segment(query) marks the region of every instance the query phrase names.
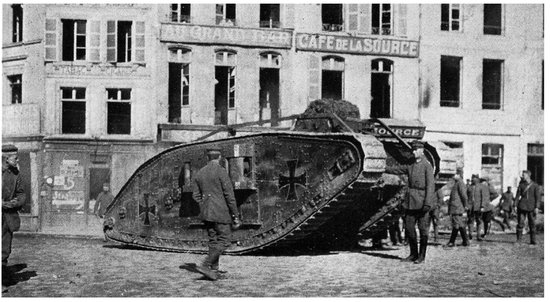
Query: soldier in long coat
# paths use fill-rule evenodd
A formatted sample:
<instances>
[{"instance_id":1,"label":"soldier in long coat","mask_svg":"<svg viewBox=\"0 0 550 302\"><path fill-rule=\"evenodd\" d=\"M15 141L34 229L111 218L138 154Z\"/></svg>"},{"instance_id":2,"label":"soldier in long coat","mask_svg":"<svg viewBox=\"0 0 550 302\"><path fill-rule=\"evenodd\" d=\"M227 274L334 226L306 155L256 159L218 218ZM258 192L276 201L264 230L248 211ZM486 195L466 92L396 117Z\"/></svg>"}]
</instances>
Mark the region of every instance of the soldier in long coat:
<instances>
[{"instance_id":1,"label":"soldier in long coat","mask_svg":"<svg viewBox=\"0 0 550 302\"><path fill-rule=\"evenodd\" d=\"M489 192L488 187L482 184L478 174L474 174L472 177L472 185L470 195L470 201L469 203L472 208L471 208L473 220L475 220L476 226L476 240L481 241L482 240L481 231L482 219L482 204L486 204L489 200Z\"/></svg>"},{"instance_id":2,"label":"soldier in long coat","mask_svg":"<svg viewBox=\"0 0 550 302\"><path fill-rule=\"evenodd\" d=\"M451 218L452 233L448 244L446 245L449 247L455 246L455 241L459 231L462 238L462 246L469 246L469 241L466 232L465 226L464 215L466 212L465 208L466 208L468 204L468 200L466 188L462 178L462 169L458 168L455 176L454 177L454 183L452 187L451 192L448 203L448 212Z\"/></svg>"},{"instance_id":3,"label":"soldier in long coat","mask_svg":"<svg viewBox=\"0 0 550 302\"><path fill-rule=\"evenodd\" d=\"M197 266L197 270L211 280L215 280L218 278L219 268L219 261L220 255L230 246L231 222L236 229L240 224L237 207L232 184L227 172L219 163L221 155L220 149L211 149L207 151L208 164L197 172L193 182L193 199L199 203L201 210L200 216L206 226L209 239L209 250L208 255L201 264Z\"/></svg>"},{"instance_id":4,"label":"soldier in long coat","mask_svg":"<svg viewBox=\"0 0 550 302\"><path fill-rule=\"evenodd\" d=\"M415 158L415 162L409 165L395 166L386 168L386 173L397 174L408 174L408 195L406 199L402 204L404 212L405 229L409 244L411 254L402 261L411 261L415 263L423 263L425 259L428 241L429 221L429 212L433 205L435 197L435 184L432 164L428 162L424 155L424 144L419 141L415 141L411 144ZM420 234L420 252L418 249L418 245L415 226L417 224Z\"/></svg>"},{"instance_id":5,"label":"soldier in long coat","mask_svg":"<svg viewBox=\"0 0 550 302\"><path fill-rule=\"evenodd\" d=\"M11 253L12 245L13 233L19 230L20 226L20 218L18 212L25 203L26 199L23 188L21 177L17 165L18 162L17 147L10 145L3 145L2 148L2 259L3 291L4 289L4 279L11 277L7 268L8 259Z\"/></svg>"},{"instance_id":6,"label":"soldier in long coat","mask_svg":"<svg viewBox=\"0 0 550 302\"><path fill-rule=\"evenodd\" d=\"M507 186L507 191L502 194L499 204L499 208L503 217L503 223L508 229L512 229L511 228L509 221L511 217L513 210L514 197L512 192L511 190L511 186Z\"/></svg>"},{"instance_id":7,"label":"soldier in long coat","mask_svg":"<svg viewBox=\"0 0 550 302\"><path fill-rule=\"evenodd\" d=\"M542 190L541 186L540 186L531 179L531 172L525 169L522 173L523 181L518 188L516 196L518 223L516 231L517 238L517 242L520 243L522 239L523 229L525 225L525 220L527 217L530 233L530 244L536 244L536 239L535 220L541 200Z\"/></svg>"}]
</instances>

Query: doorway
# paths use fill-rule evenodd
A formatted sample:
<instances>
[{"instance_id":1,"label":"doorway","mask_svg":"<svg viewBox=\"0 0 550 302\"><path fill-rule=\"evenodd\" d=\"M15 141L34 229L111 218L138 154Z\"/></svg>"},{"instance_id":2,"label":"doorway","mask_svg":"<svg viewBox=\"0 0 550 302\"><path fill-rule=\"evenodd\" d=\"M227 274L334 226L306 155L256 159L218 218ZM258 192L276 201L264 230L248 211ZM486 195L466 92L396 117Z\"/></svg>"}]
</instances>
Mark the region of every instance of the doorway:
<instances>
[{"instance_id":1,"label":"doorway","mask_svg":"<svg viewBox=\"0 0 550 302\"><path fill-rule=\"evenodd\" d=\"M393 63L391 60L383 59L372 60L371 67L371 112L370 116L373 118L390 118L391 116L392 81Z\"/></svg>"},{"instance_id":2,"label":"doorway","mask_svg":"<svg viewBox=\"0 0 550 302\"><path fill-rule=\"evenodd\" d=\"M215 124L220 125L228 125L228 109L234 107L234 95L235 93L234 88L235 82L234 71L235 67L221 66L216 66L215 71L216 84L215 87Z\"/></svg>"},{"instance_id":3,"label":"doorway","mask_svg":"<svg viewBox=\"0 0 550 302\"><path fill-rule=\"evenodd\" d=\"M279 69L273 68L260 68L260 120L269 115L264 113L269 113L271 121L271 126L276 126L280 123L278 122L279 114L279 85L280 81L279 74Z\"/></svg>"}]
</instances>

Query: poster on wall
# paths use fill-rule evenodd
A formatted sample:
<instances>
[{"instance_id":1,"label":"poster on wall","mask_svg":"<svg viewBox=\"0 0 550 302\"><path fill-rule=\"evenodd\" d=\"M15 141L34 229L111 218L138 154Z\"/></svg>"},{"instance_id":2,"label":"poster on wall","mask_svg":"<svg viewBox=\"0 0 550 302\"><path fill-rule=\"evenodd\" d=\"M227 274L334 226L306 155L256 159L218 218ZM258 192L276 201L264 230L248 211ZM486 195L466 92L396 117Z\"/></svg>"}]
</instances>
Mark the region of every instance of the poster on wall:
<instances>
[{"instance_id":1,"label":"poster on wall","mask_svg":"<svg viewBox=\"0 0 550 302\"><path fill-rule=\"evenodd\" d=\"M84 168L79 160L69 160L63 159L59 168L59 174L54 176L54 185L52 195L52 206L55 210L64 211L85 211L85 187Z\"/></svg>"}]
</instances>

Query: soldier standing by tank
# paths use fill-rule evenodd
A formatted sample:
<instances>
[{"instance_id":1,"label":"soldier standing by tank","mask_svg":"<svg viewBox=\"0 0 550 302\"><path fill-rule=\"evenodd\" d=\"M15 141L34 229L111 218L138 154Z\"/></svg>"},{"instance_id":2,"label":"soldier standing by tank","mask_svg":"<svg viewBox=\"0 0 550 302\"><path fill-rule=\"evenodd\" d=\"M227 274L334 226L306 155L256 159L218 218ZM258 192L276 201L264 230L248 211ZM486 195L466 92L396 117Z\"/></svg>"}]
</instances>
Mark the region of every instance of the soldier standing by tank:
<instances>
[{"instance_id":1,"label":"soldier standing by tank","mask_svg":"<svg viewBox=\"0 0 550 302\"><path fill-rule=\"evenodd\" d=\"M468 200L466 188L462 178L463 173L462 168L457 168L457 172L454 177L454 181L448 203L448 212L451 218L452 231L450 239L446 247L454 247L456 238L459 232L462 238L462 246L469 246L469 241L466 233L464 220L464 216L466 212L465 209L468 204Z\"/></svg>"},{"instance_id":2,"label":"soldier standing by tank","mask_svg":"<svg viewBox=\"0 0 550 302\"><path fill-rule=\"evenodd\" d=\"M429 221L429 212L434 201L435 187L433 168L424 155L424 144L419 141L415 141L411 144L416 161L412 164L385 168L387 173L396 174L402 174L406 173L408 176L408 185L409 189L407 198L403 203L405 227L410 249L410 255L402 260L417 263L423 263L425 259L428 241ZM420 252L418 249L418 245L415 225L418 225L420 234Z\"/></svg>"},{"instance_id":3,"label":"soldier standing by tank","mask_svg":"<svg viewBox=\"0 0 550 302\"><path fill-rule=\"evenodd\" d=\"M516 198L518 221L516 231L517 239L517 243L520 243L522 239L523 229L525 225L525 220L527 217L530 233L530 244L535 245L536 243L536 239L535 220L541 200L541 187L531 179L531 172L525 169L522 173L523 182L519 185Z\"/></svg>"},{"instance_id":4,"label":"soldier standing by tank","mask_svg":"<svg viewBox=\"0 0 550 302\"><path fill-rule=\"evenodd\" d=\"M511 190L511 186L507 186L507 191L502 194L499 204L499 208L500 212L503 217L503 223L507 228L511 230L511 227L509 221L511 217L513 210L514 197L512 192Z\"/></svg>"},{"instance_id":5,"label":"soldier standing by tank","mask_svg":"<svg viewBox=\"0 0 550 302\"><path fill-rule=\"evenodd\" d=\"M12 145L3 145L2 148L2 292L6 290L4 284L8 282L11 275L7 267L8 259L11 253L13 233L19 230L20 226L20 218L18 212L25 203L26 199L23 188L21 177L18 168L18 148Z\"/></svg>"},{"instance_id":6,"label":"soldier standing by tank","mask_svg":"<svg viewBox=\"0 0 550 302\"><path fill-rule=\"evenodd\" d=\"M216 280L221 272L219 269L219 259L221 255L230 245L230 241L231 227L238 228L241 224L238 216L238 212L232 184L227 172L219 163L221 156L221 150L216 148L207 150L208 164L197 172L193 182L193 199L199 203L201 210L200 216L206 226L209 239L209 248L208 255L201 264L197 266L197 270L206 277L212 280Z\"/></svg>"}]
</instances>

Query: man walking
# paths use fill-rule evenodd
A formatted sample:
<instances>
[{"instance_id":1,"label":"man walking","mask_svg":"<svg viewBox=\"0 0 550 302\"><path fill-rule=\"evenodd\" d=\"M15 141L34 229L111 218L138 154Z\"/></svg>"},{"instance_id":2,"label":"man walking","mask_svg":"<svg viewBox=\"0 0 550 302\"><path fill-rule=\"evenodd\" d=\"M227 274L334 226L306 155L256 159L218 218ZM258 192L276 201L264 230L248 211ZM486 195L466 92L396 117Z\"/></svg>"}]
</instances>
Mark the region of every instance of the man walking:
<instances>
[{"instance_id":1,"label":"man walking","mask_svg":"<svg viewBox=\"0 0 550 302\"><path fill-rule=\"evenodd\" d=\"M433 172L433 168L424 155L424 144L418 140L411 143L416 162L412 164L385 168L387 173L396 174L407 174L409 191L406 199L403 203L405 227L410 249L410 255L401 261L415 262L416 264L423 263L425 259L428 241L429 221L429 212L433 204L435 192L435 185ZM418 225L420 236L420 252L418 246L415 225Z\"/></svg>"},{"instance_id":2,"label":"man walking","mask_svg":"<svg viewBox=\"0 0 550 302\"><path fill-rule=\"evenodd\" d=\"M482 241L481 232L481 226L482 222L481 219L482 215L481 210L484 199L489 199L488 187L486 191L484 186L480 183L479 175L475 174L472 177L472 184L469 197L470 201L469 203L471 207L470 211L471 211L469 223L473 224L473 221L475 221L476 227L476 238L478 241Z\"/></svg>"},{"instance_id":3,"label":"man walking","mask_svg":"<svg viewBox=\"0 0 550 302\"><path fill-rule=\"evenodd\" d=\"M206 226L209 239L209 248L208 255L201 264L197 266L197 270L202 274L211 280L217 280L219 272L219 259L221 255L230 245L231 224L233 221L233 227L237 229L240 225L237 207L232 184L227 172L219 163L221 155L220 149L215 148L207 150L208 164L197 172L193 182L193 199L200 204L201 211L200 216Z\"/></svg>"},{"instance_id":4,"label":"man walking","mask_svg":"<svg viewBox=\"0 0 550 302\"><path fill-rule=\"evenodd\" d=\"M2 292L6 290L3 284L7 284L11 274L7 268L8 259L11 253L12 241L14 232L19 230L20 226L20 219L18 211L24 204L26 200L23 188L21 177L17 166L18 162L18 149L13 145L3 145L2 148Z\"/></svg>"},{"instance_id":5,"label":"man walking","mask_svg":"<svg viewBox=\"0 0 550 302\"><path fill-rule=\"evenodd\" d=\"M429 212L430 221L433 226L434 242L435 245L439 245L438 238L439 232L440 213L441 213L440 209L444 202L444 193L443 188L440 188L436 193L436 198L437 202L432 208Z\"/></svg>"},{"instance_id":6,"label":"man walking","mask_svg":"<svg viewBox=\"0 0 550 302\"><path fill-rule=\"evenodd\" d=\"M481 215L481 220L483 221L484 231L480 238L483 238L490 233L491 223L494 217L494 212L495 208L491 202L493 198L494 199L498 197L495 189L489 183L486 179L480 179L480 182L482 194Z\"/></svg>"},{"instance_id":7,"label":"man walking","mask_svg":"<svg viewBox=\"0 0 550 302\"><path fill-rule=\"evenodd\" d=\"M503 223L507 228L511 230L511 227L509 221L511 217L513 211L513 207L514 197L512 192L511 191L511 186L508 186L506 192L502 194L500 201L498 206L503 217Z\"/></svg>"},{"instance_id":8,"label":"man walking","mask_svg":"<svg viewBox=\"0 0 550 302\"><path fill-rule=\"evenodd\" d=\"M525 169L522 173L522 177L523 181L518 188L516 196L518 222L516 230L517 239L517 243L520 243L522 239L523 229L525 225L525 220L527 217L529 226L530 238L530 244L535 245L536 241L535 219L539 208L541 199L541 187L531 180L531 172Z\"/></svg>"},{"instance_id":9,"label":"man walking","mask_svg":"<svg viewBox=\"0 0 550 302\"><path fill-rule=\"evenodd\" d=\"M465 208L467 206L468 200L466 189L465 185L462 179L462 175L463 173L462 168L457 168L457 172L454 178L454 183L452 187L450 197L448 203L448 211L451 218L452 231L450 239L447 247L455 247L455 240L459 232L462 238L462 246L469 246L469 241L466 233L464 220Z\"/></svg>"}]
</instances>

